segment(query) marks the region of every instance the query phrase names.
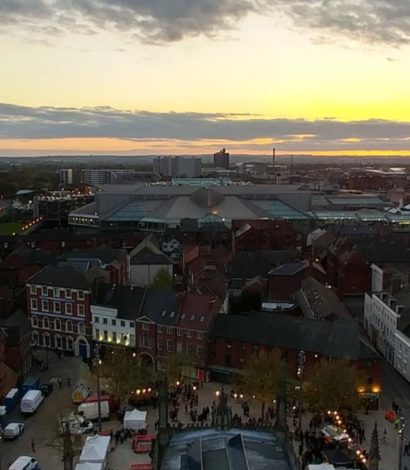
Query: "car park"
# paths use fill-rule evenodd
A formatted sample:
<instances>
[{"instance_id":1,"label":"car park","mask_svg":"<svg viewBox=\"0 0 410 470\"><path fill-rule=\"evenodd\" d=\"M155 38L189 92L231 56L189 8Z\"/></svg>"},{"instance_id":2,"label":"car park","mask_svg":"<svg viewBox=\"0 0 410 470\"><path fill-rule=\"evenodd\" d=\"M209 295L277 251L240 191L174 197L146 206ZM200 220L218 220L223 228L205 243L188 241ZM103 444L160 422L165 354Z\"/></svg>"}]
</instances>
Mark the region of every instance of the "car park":
<instances>
[{"instance_id":1,"label":"car park","mask_svg":"<svg viewBox=\"0 0 410 470\"><path fill-rule=\"evenodd\" d=\"M4 429L3 432L3 436L4 440L13 440L20 436L24 431L25 424L21 423L11 422L13 423L9 423Z\"/></svg>"}]
</instances>

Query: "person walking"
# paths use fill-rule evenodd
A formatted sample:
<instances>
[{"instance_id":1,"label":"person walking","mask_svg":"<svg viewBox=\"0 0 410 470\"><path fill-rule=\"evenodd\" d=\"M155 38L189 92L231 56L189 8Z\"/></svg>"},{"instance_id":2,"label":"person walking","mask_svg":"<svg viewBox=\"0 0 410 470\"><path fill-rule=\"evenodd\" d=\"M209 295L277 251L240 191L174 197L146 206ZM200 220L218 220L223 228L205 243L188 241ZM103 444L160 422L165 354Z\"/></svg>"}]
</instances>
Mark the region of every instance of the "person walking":
<instances>
[{"instance_id":1,"label":"person walking","mask_svg":"<svg viewBox=\"0 0 410 470\"><path fill-rule=\"evenodd\" d=\"M67 386L70 387L71 387L72 380L71 377L67 377Z\"/></svg>"},{"instance_id":2,"label":"person walking","mask_svg":"<svg viewBox=\"0 0 410 470\"><path fill-rule=\"evenodd\" d=\"M31 441L31 448L33 453L35 453L36 449L35 448L35 443L33 438Z\"/></svg>"}]
</instances>

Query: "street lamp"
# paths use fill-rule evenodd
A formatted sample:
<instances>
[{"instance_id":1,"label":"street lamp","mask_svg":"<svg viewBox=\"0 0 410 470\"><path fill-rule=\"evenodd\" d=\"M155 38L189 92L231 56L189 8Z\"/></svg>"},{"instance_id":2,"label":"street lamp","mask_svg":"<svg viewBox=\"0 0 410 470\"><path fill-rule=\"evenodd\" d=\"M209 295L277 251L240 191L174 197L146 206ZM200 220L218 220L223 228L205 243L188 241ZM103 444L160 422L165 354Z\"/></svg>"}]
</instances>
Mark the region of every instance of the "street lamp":
<instances>
[{"instance_id":1,"label":"street lamp","mask_svg":"<svg viewBox=\"0 0 410 470\"><path fill-rule=\"evenodd\" d=\"M96 368L97 390L97 395L98 417L98 429L100 433L102 430L101 409L101 400L100 379L100 367L101 363L100 356L100 345L96 343L95 348L95 358Z\"/></svg>"},{"instance_id":2,"label":"street lamp","mask_svg":"<svg viewBox=\"0 0 410 470\"><path fill-rule=\"evenodd\" d=\"M398 437L398 470L402 470L402 465L403 447L404 435L405 425L406 427L405 419L402 417L399 418Z\"/></svg>"},{"instance_id":3,"label":"street lamp","mask_svg":"<svg viewBox=\"0 0 410 470\"><path fill-rule=\"evenodd\" d=\"M303 375L305 360L305 353L302 349L298 354L298 364L297 375L300 381L299 398L299 405L298 414L299 428L301 431L302 427L302 419L303 397Z\"/></svg>"}]
</instances>

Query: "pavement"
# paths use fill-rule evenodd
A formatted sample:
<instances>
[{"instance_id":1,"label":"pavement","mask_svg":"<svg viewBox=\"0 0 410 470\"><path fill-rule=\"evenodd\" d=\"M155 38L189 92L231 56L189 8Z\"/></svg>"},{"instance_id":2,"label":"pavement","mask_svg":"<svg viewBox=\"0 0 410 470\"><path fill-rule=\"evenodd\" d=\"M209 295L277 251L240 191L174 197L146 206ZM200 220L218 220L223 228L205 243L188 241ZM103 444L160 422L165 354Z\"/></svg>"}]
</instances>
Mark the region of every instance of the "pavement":
<instances>
[{"instance_id":1,"label":"pavement","mask_svg":"<svg viewBox=\"0 0 410 470\"><path fill-rule=\"evenodd\" d=\"M7 422L24 422L26 426L25 433L14 442L0 442L1 469L5 470L19 455L33 455L37 457L42 470L56 470L64 468L61 459L61 445L57 436L58 417L68 414L76 408L71 401L72 387L67 387L66 378L71 377L73 383L87 380L87 366L78 358L63 358L59 360L55 354L49 352L49 369L43 373L35 365L30 375L39 375L43 384L61 378L65 381L61 389L56 382L53 391L34 416L27 418L21 417L18 406L8 418ZM385 411L391 408L392 400L398 403L406 420L410 423L410 384L388 364L384 362L382 374L382 394L379 410L359 415L365 427L365 440L362 446L369 451L371 433L375 423L378 423L381 460L379 470L406 470L406 465L410 470L410 456L403 456L401 469L398 465L399 440L397 430L384 417ZM130 439L119 445L109 455L108 468L115 470L127 470L132 463L146 463L150 461L147 454L135 454L132 450ZM222 385L214 382L203 385L199 390L199 401L197 409L200 413L203 407L210 406L217 397L216 392L222 390ZM139 407L147 412L147 429L150 434L155 432L155 423L158 418L158 410L151 407ZM250 407L250 417L259 418L261 407L256 400L251 399L248 403ZM228 403L234 412L242 416L241 400L228 397ZM111 429L114 431L121 428L121 423L116 420L103 421L103 430ZM178 419L184 424L190 424L190 416L185 414L183 405L181 404ZM410 424L409 429L405 430L403 444L410 442ZM304 417L304 424L306 427L310 418L307 413ZM386 442L382 442L384 428L387 433ZM229 394L231 387L225 385L225 392ZM79 450L86 436L77 444ZM31 441L34 440L35 452L32 452ZM36 352L37 357L44 352Z\"/></svg>"},{"instance_id":2,"label":"pavement","mask_svg":"<svg viewBox=\"0 0 410 470\"><path fill-rule=\"evenodd\" d=\"M63 357L60 361L55 354L50 351L49 356L49 369L41 372L38 366L33 366L30 375L40 377L42 383L50 383L54 379L63 378L64 384L61 390L58 384L54 382L54 390L44 401L38 410L33 416L27 417L22 416L18 405L7 417L6 424L10 422L23 422L25 426L24 433L14 441L0 441L1 470L5 470L21 455L35 456L38 460L41 470L57 470L63 467L61 460L61 455L62 446L57 436L59 416L65 416L76 408L71 401L71 395L72 387L67 387L66 378L71 377L74 383L78 381L85 368L84 363L78 358L69 358ZM36 351L35 356L39 357L44 353ZM32 450L32 442L34 442L35 451Z\"/></svg>"}]
</instances>

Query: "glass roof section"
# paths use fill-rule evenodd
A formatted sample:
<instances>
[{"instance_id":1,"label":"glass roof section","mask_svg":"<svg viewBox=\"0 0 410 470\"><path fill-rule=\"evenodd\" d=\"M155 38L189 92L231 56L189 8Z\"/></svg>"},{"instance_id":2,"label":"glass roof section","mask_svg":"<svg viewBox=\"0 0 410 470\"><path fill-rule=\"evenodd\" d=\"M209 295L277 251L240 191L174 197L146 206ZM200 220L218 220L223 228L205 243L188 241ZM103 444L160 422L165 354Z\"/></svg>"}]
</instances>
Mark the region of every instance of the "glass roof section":
<instances>
[{"instance_id":1,"label":"glass roof section","mask_svg":"<svg viewBox=\"0 0 410 470\"><path fill-rule=\"evenodd\" d=\"M308 218L305 214L294 209L279 200L266 200L264 201L260 200L252 201L252 203L258 206L268 213L272 218L281 218L291 220L305 220Z\"/></svg>"}]
</instances>

